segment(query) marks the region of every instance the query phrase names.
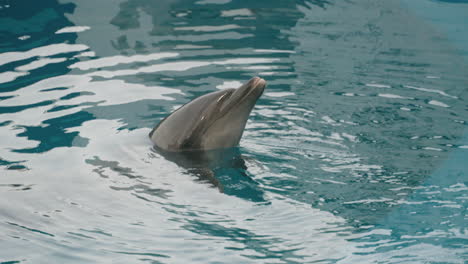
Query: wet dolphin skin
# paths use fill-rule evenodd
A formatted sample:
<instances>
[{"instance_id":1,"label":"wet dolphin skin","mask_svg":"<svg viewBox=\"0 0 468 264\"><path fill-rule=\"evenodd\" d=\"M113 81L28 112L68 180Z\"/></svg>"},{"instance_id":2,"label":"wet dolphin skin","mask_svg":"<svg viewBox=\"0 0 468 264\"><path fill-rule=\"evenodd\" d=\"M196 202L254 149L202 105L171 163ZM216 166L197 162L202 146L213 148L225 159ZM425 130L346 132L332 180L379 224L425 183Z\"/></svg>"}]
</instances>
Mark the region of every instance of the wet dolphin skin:
<instances>
[{"instance_id":1,"label":"wet dolphin skin","mask_svg":"<svg viewBox=\"0 0 468 264\"><path fill-rule=\"evenodd\" d=\"M208 150L234 147L238 145L243 133L248 117L256 102L263 92L266 86L266 82L261 78L255 77L236 89L232 88L214 92L201 96L184 105L172 113L164 119L153 129L149 135L156 147L166 151L173 151L177 152L182 151Z\"/></svg>"}]
</instances>

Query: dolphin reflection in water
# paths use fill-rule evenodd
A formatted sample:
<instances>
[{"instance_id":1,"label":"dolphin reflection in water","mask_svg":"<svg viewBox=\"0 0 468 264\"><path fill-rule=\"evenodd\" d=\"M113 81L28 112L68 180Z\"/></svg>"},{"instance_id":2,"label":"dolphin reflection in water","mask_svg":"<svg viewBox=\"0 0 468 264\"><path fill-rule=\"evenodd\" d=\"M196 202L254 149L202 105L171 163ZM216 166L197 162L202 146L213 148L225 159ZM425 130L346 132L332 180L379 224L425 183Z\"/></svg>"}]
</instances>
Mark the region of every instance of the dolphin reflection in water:
<instances>
[{"instance_id":1,"label":"dolphin reflection in water","mask_svg":"<svg viewBox=\"0 0 468 264\"><path fill-rule=\"evenodd\" d=\"M247 175L245 163L237 147L241 138L248 118L254 106L266 87L266 82L261 78L255 77L236 89L232 88L214 92L201 96L184 105L165 118L150 132L149 136L154 144L156 150L169 160L187 169L201 180L210 183L224 193L238 196L242 198L254 201L263 201L263 192L259 189L258 184Z\"/></svg>"}]
</instances>

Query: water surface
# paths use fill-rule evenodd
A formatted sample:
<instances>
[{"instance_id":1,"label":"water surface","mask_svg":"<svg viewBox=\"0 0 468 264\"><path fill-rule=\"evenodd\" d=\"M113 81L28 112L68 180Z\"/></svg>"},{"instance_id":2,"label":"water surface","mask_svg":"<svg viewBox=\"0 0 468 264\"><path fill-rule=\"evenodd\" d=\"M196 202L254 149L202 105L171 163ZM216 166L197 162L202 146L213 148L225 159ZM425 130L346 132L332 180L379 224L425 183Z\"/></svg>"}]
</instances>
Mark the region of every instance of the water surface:
<instances>
[{"instance_id":1,"label":"water surface","mask_svg":"<svg viewBox=\"0 0 468 264\"><path fill-rule=\"evenodd\" d=\"M334 263L463 263L467 258L468 130L467 23L468 6L466 1L320 1L266 1L166 0L91 1L46 0L42 1L0 1L0 214L0 262L5 263ZM239 148L224 154L222 162L211 164L210 172L223 188L214 187L213 182L154 150L147 136L156 123L180 105L207 92L238 86L253 76L260 76L268 81L268 87L252 113Z\"/></svg>"}]
</instances>

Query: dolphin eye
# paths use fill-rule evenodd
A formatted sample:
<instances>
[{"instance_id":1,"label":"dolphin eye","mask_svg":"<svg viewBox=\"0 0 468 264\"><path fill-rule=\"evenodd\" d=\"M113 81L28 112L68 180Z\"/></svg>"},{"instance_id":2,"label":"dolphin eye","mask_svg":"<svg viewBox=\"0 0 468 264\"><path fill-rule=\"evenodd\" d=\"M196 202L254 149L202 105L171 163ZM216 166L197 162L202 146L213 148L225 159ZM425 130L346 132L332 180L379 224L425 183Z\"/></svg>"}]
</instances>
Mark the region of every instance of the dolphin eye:
<instances>
[{"instance_id":1,"label":"dolphin eye","mask_svg":"<svg viewBox=\"0 0 468 264\"><path fill-rule=\"evenodd\" d=\"M222 99L226 94L221 95L218 99L217 102L221 101Z\"/></svg>"}]
</instances>

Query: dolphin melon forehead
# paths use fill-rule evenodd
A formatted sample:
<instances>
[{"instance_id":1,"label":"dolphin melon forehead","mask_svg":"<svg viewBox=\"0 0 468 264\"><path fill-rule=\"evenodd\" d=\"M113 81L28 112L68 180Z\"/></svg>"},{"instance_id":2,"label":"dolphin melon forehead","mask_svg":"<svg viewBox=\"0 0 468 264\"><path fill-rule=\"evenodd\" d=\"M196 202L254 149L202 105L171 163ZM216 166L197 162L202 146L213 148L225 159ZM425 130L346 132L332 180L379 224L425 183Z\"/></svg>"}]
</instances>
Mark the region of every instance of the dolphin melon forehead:
<instances>
[{"instance_id":1,"label":"dolphin melon forehead","mask_svg":"<svg viewBox=\"0 0 468 264\"><path fill-rule=\"evenodd\" d=\"M157 140L156 145L162 145L182 143L181 140L188 137L200 122L206 122L207 114L211 105L218 100L221 96L225 95L227 91L224 90L211 93L198 97L175 110L175 111L165 118L155 127L150 136L153 140L154 136Z\"/></svg>"}]
</instances>

